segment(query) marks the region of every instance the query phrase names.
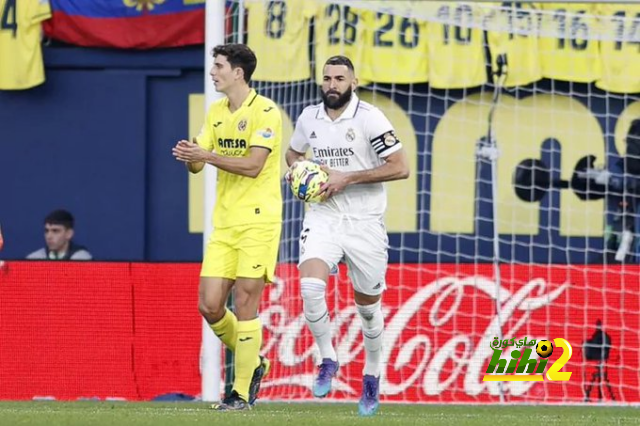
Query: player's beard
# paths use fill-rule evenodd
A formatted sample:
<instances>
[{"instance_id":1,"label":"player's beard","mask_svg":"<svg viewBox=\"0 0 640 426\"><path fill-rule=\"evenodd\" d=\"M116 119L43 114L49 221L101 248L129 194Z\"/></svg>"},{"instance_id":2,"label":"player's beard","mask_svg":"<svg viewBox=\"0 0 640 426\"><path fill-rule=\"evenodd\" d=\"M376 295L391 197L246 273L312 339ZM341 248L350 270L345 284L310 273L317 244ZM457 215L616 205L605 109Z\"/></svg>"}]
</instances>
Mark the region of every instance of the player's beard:
<instances>
[{"instance_id":1,"label":"player's beard","mask_svg":"<svg viewBox=\"0 0 640 426\"><path fill-rule=\"evenodd\" d=\"M353 91L350 86L344 93L340 94L339 92L335 91L322 92L322 99L325 106L327 108L336 110L341 108L348 103L351 99ZM329 97L328 94L338 94L338 97Z\"/></svg>"}]
</instances>

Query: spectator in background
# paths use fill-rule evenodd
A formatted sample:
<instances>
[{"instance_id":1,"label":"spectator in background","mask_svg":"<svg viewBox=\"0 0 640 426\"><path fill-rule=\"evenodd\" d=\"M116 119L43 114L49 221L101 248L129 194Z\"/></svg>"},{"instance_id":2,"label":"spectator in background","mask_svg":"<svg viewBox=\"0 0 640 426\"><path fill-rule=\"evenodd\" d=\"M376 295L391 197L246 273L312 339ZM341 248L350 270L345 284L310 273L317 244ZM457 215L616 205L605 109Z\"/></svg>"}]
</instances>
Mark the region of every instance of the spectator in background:
<instances>
[{"instance_id":1,"label":"spectator in background","mask_svg":"<svg viewBox=\"0 0 640 426\"><path fill-rule=\"evenodd\" d=\"M46 217L44 222L45 226L45 237L46 247L33 252L27 256L27 259L66 260L91 260L92 256L85 247L78 245L73 242L74 230L74 218L71 213L65 210L55 210Z\"/></svg>"}]
</instances>

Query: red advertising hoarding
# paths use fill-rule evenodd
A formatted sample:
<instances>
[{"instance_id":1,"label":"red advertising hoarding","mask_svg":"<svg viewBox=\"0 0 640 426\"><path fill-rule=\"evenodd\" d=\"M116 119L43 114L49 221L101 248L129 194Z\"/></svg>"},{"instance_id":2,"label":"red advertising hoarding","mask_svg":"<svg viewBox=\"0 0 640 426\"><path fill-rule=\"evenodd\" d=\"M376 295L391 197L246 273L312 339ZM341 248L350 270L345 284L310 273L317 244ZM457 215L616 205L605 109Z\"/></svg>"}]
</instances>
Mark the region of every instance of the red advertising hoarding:
<instances>
[{"instance_id":1,"label":"red advertising hoarding","mask_svg":"<svg viewBox=\"0 0 640 426\"><path fill-rule=\"evenodd\" d=\"M590 401L639 402L640 269L636 267L509 265L501 266L501 284L498 288L491 265L402 264L390 266L383 306L386 324L382 382L383 400L402 402L498 402L501 388L507 401L563 403ZM201 322L197 309L198 264L176 264L10 262L0 272L0 399L29 399L48 396L63 400L98 397L145 401L165 393L178 392L196 396L201 392L199 367ZM297 400L310 399L316 353L311 336L305 325L295 267L283 264L278 270L279 281L267 289L261 311L264 328L263 352L272 360L273 370L262 386L262 399ZM504 339L566 339L573 347L572 357L562 370L573 372L569 382L482 382L492 352L490 345L500 330ZM345 270L330 283L328 298L335 330L335 342L341 366L332 399L358 400L364 357L359 319ZM612 343L606 360L586 360L583 344L594 336L598 320ZM549 365L561 355L560 349L549 358Z\"/></svg>"}]
</instances>

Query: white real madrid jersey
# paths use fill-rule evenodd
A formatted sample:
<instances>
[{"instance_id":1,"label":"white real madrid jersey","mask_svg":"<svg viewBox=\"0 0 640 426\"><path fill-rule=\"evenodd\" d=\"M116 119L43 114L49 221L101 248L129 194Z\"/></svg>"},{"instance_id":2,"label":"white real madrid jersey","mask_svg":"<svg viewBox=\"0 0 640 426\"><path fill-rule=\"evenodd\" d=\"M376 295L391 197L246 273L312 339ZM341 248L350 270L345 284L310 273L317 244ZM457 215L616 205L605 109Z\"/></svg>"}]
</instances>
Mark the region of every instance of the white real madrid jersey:
<instances>
[{"instance_id":1,"label":"white real madrid jersey","mask_svg":"<svg viewBox=\"0 0 640 426\"><path fill-rule=\"evenodd\" d=\"M361 171L376 168L384 163L384 158L401 149L402 145L397 139L392 125L382 112L372 105L359 99L354 93L349 104L340 117L333 121L329 118L322 103L305 108L298 119L290 145L291 149L304 154L309 150L313 159L321 162L330 168L345 172ZM313 212L335 215L347 215L354 218L378 217L384 214L386 207L386 193L382 183L349 185L343 192L333 196L325 202L314 204L310 207Z\"/></svg>"}]
</instances>

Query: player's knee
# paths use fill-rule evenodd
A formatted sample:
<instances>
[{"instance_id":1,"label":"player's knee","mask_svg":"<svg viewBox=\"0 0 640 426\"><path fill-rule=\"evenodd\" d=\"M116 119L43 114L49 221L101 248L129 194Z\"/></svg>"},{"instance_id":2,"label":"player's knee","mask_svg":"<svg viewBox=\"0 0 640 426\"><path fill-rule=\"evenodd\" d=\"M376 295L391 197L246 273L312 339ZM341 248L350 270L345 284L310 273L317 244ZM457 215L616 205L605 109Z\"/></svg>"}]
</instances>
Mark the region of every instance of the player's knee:
<instances>
[{"instance_id":1,"label":"player's knee","mask_svg":"<svg viewBox=\"0 0 640 426\"><path fill-rule=\"evenodd\" d=\"M219 321L225 314L226 309L224 305L220 306L217 304L210 301L200 300L198 306L199 312L208 322L212 324Z\"/></svg>"},{"instance_id":2,"label":"player's knee","mask_svg":"<svg viewBox=\"0 0 640 426\"><path fill-rule=\"evenodd\" d=\"M318 279L321 279L324 277L324 283L328 278L330 273L330 269L326 262L320 259L314 258L304 261L300 266L300 275L302 279L309 278L313 278L322 277Z\"/></svg>"},{"instance_id":3,"label":"player's knee","mask_svg":"<svg viewBox=\"0 0 640 426\"><path fill-rule=\"evenodd\" d=\"M301 278L301 296L305 302L308 301L312 301L321 299L324 300L325 298L326 284L322 279L309 277Z\"/></svg>"},{"instance_id":4,"label":"player's knee","mask_svg":"<svg viewBox=\"0 0 640 426\"><path fill-rule=\"evenodd\" d=\"M377 302L367 305L356 304L357 310L361 318L365 334L370 337L374 337L382 331L384 327L384 317L382 311L381 302L379 299Z\"/></svg>"},{"instance_id":5,"label":"player's knee","mask_svg":"<svg viewBox=\"0 0 640 426\"><path fill-rule=\"evenodd\" d=\"M325 297L326 287L326 283L322 280L317 278L307 277L301 279L301 295L303 302L305 314L308 318L312 319L316 316L325 314L327 310Z\"/></svg>"}]
</instances>

